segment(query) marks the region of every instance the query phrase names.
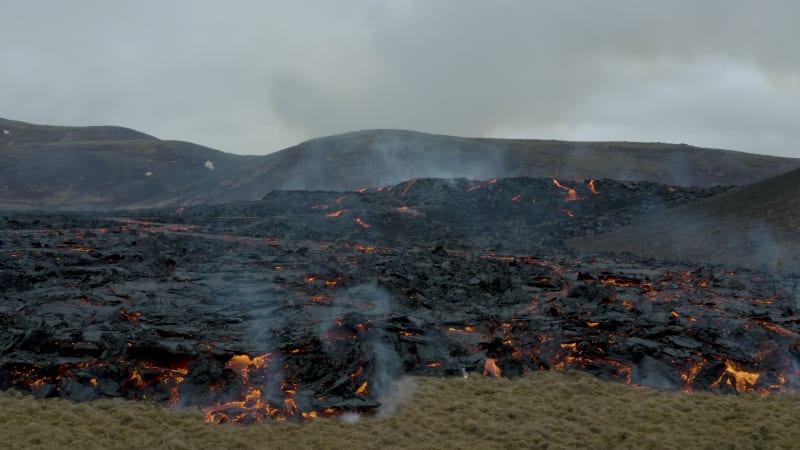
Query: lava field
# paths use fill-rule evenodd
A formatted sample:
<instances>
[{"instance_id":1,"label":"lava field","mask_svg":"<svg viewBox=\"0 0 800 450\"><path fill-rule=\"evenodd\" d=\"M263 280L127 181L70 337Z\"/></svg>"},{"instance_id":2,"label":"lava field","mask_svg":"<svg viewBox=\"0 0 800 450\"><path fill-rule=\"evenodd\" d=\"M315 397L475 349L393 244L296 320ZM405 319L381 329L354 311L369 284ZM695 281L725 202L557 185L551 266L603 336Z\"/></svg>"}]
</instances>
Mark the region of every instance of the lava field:
<instances>
[{"instance_id":1,"label":"lava field","mask_svg":"<svg viewBox=\"0 0 800 450\"><path fill-rule=\"evenodd\" d=\"M642 182L514 178L495 180L412 180L393 186L345 192L275 191L258 201L130 213L3 214L0 224L0 388L83 401L104 397L151 399L173 407L200 407L208 421L248 423L268 418L290 420L377 409L392 380L403 374L465 376L472 373L513 377L539 370L582 370L607 380L653 388L694 391L767 393L797 388L800 383L800 277L673 261L574 253L563 246L566 239L614 230L648 214L714 195L728 188L682 188Z\"/></svg>"}]
</instances>

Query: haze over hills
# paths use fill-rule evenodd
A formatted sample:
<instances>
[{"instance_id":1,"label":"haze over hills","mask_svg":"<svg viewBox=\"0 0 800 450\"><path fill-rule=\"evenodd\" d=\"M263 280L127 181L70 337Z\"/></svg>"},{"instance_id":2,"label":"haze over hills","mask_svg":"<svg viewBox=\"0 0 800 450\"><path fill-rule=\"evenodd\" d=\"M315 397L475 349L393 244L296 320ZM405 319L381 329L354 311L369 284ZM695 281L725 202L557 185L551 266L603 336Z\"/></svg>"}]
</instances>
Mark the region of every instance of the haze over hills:
<instances>
[{"instance_id":1,"label":"haze over hills","mask_svg":"<svg viewBox=\"0 0 800 450\"><path fill-rule=\"evenodd\" d=\"M258 199L277 189L345 190L394 184L414 178L500 178L504 177L609 178L625 180L645 180L684 186L745 185L800 167L800 159L759 155L723 150L697 148L682 144L493 139L455 137L396 130L366 130L314 139L263 157L234 155L187 142L161 140L141 132L119 127L56 127L0 119L0 210L74 210L152 208Z\"/></svg>"},{"instance_id":2,"label":"haze over hills","mask_svg":"<svg viewBox=\"0 0 800 450\"><path fill-rule=\"evenodd\" d=\"M724 264L785 273L800 273L800 169L747 186L740 187L691 204L674 208L649 216L641 222L603 234L573 239L569 245L581 251L628 252L641 256L675 260L680 259L703 263Z\"/></svg>"}]
</instances>

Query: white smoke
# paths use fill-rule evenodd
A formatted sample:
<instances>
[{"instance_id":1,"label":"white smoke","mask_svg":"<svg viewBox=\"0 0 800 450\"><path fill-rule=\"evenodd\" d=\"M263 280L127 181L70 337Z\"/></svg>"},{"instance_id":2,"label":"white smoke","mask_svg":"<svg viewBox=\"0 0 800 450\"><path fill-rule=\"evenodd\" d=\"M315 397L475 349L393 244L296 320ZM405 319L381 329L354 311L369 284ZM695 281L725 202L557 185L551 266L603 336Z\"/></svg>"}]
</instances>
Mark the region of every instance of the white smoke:
<instances>
[{"instance_id":1,"label":"white smoke","mask_svg":"<svg viewBox=\"0 0 800 450\"><path fill-rule=\"evenodd\" d=\"M149 177L153 175L153 172L149 171L147 171L144 175L147 177Z\"/></svg>"},{"instance_id":2,"label":"white smoke","mask_svg":"<svg viewBox=\"0 0 800 450\"><path fill-rule=\"evenodd\" d=\"M206 160L204 164L204 167L211 171L215 170L215 166L213 162L209 160Z\"/></svg>"},{"instance_id":3,"label":"white smoke","mask_svg":"<svg viewBox=\"0 0 800 450\"><path fill-rule=\"evenodd\" d=\"M369 388L370 392L380 398L386 395L391 403L405 388L393 393L392 391L406 385L395 385L396 378L401 372L401 359L388 334L381 326L382 322L391 315L391 293L374 283L351 287L334 298L326 319L320 322L319 334L323 342L327 342L324 337L337 330L336 319L349 315L364 315L364 319L370 320L370 328L367 332L363 347L371 364L370 371ZM363 306L370 305L369 309Z\"/></svg>"},{"instance_id":4,"label":"white smoke","mask_svg":"<svg viewBox=\"0 0 800 450\"><path fill-rule=\"evenodd\" d=\"M379 398L381 405L377 412L377 418L384 418L389 417L395 414L398 408L412 399L416 390L417 384L415 378L409 376L405 376L391 382L388 393Z\"/></svg>"},{"instance_id":5,"label":"white smoke","mask_svg":"<svg viewBox=\"0 0 800 450\"><path fill-rule=\"evenodd\" d=\"M361 415L357 413L353 412L346 412L340 416L340 420L344 423L350 425L357 423L360 421Z\"/></svg>"},{"instance_id":6,"label":"white smoke","mask_svg":"<svg viewBox=\"0 0 800 450\"><path fill-rule=\"evenodd\" d=\"M6 135L10 134L10 131L9 130L3 129L2 132L5 136Z\"/></svg>"}]
</instances>

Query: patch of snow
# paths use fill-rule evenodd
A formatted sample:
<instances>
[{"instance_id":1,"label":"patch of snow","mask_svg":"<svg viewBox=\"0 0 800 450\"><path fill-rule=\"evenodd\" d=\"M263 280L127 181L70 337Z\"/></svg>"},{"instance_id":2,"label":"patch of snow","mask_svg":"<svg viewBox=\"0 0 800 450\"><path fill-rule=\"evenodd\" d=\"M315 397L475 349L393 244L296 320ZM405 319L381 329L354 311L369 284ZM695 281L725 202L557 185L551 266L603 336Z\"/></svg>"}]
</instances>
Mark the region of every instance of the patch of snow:
<instances>
[{"instance_id":1,"label":"patch of snow","mask_svg":"<svg viewBox=\"0 0 800 450\"><path fill-rule=\"evenodd\" d=\"M210 170L215 170L215 167L213 162L209 160L206 160L204 164L204 167Z\"/></svg>"},{"instance_id":2,"label":"patch of snow","mask_svg":"<svg viewBox=\"0 0 800 450\"><path fill-rule=\"evenodd\" d=\"M153 172L149 171L148 170L145 174L146 177L149 177L153 175Z\"/></svg>"},{"instance_id":3,"label":"patch of snow","mask_svg":"<svg viewBox=\"0 0 800 450\"><path fill-rule=\"evenodd\" d=\"M2 132L5 136L6 135L10 134L10 131L9 130L3 129Z\"/></svg>"}]
</instances>

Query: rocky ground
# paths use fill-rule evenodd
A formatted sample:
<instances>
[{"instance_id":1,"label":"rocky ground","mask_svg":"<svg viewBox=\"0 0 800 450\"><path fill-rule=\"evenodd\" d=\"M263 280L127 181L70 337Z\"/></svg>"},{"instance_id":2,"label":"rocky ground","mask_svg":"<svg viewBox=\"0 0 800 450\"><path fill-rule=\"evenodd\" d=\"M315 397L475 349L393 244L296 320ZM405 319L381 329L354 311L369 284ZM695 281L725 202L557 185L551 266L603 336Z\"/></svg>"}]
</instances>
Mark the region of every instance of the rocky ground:
<instances>
[{"instance_id":1,"label":"rocky ground","mask_svg":"<svg viewBox=\"0 0 800 450\"><path fill-rule=\"evenodd\" d=\"M539 370L575 368L609 380L668 389L769 392L797 387L800 331L797 276L776 277L731 266L703 266L641 258L609 258L577 253L563 246L567 238L617 229L647 214L706 198L727 189L678 188L650 183L542 179L460 180L413 180L389 187L351 192L272 192L261 201L125 214L5 215L0 221L0 387L82 401L101 397L150 398L168 405L199 405L210 422L250 422L269 417L286 419L375 410L392 381L403 374L456 375L472 371L512 377Z\"/></svg>"},{"instance_id":2,"label":"rocky ground","mask_svg":"<svg viewBox=\"0 0 800 450\"><path fill-rule=\"evenodd\" d=\"M663 211L643 218L628 226L600 235L576 238L569 242L579 252L599 251L606 252L626 252L647 257L677 260L690 260L696 263L747 267L753 269L785 274L800 274L800 169L761 182L731 190L704 200Z\"/></svg>"}]
</instances>

